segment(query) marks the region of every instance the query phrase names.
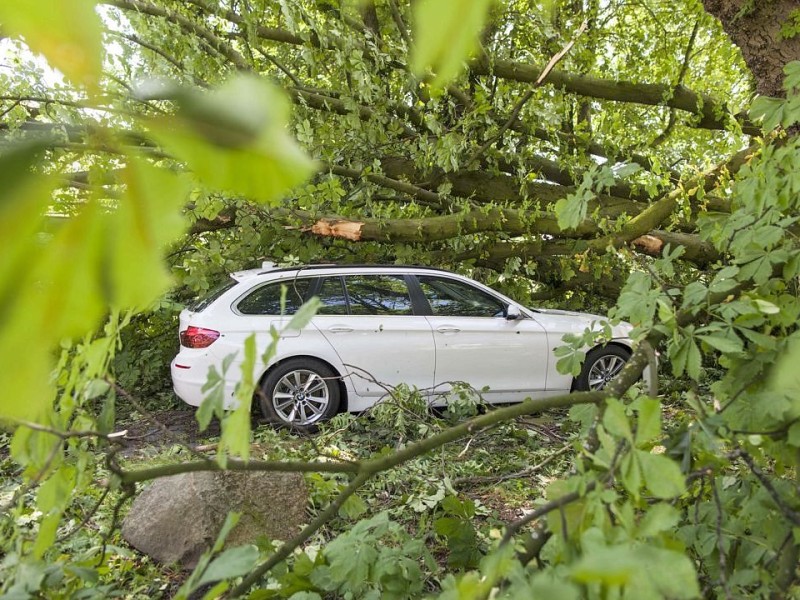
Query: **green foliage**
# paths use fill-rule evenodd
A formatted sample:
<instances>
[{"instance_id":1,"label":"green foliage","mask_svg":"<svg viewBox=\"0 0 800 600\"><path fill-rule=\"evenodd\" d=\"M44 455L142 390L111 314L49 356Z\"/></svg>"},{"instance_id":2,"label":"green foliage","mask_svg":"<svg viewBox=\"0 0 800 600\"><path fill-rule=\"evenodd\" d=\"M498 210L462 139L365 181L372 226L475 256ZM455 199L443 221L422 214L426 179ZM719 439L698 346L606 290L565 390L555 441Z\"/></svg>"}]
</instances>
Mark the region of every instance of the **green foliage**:
<instances>
[{"instance_id":1,"label":"green foliage","mask_svg":"<svg viewBox=\"0 0 800 600\"><path fill-rule=\"evenodd\" d=\"M581 335L570 333L564 335L562 339L564 345L558 346L553 353L558 359L556 367L560 373L576 376L580 374L587 349L611 340L611 325L606 321L593 322L591 326L585 329Z\"/></svg>"},{"instance_id":2,"label":"green foliage","mask_svg":"<svg viewBox=\"0 0 800 600\"><path fill-rule=\"evenodd\" d=\"M172 100L179 106L176 114L147 121L151 132L174 156L185 162L199 180L210 189L242 195L263 202L276 202L291 188L303 182L313 173L315 165L287 134L286 126L289 116L289 103L279 90L264 80L256 77L239 75L212 92L199 92L191 88L168 89L145 97Z\"/></svg>"},{"instance_id":3,"label":"green foliage","mask_svg":"<svg viewBox=\"0 0 800 600\"><path fill-rule=\"evenodd\" d=\"M614 176L610 168L606 167L600 168L593 167L585 172L581 181L575 191L555 203L554 208L559 228L565 230L577 228L587 216L588 208L588 202L614 183ZM626 169L622 175L636 171L634 169Z\"/></svg>"},{"instance_id":4,"label":"green foliage","mask_svg":"<svg viewBox=\"0 0 800 600\"><path fill-rule=\"evenodd\" d=\"M169 365L178 348L178 342L175 335L178 325L178 313L184 307L169 297L165 298L150 310L133 316L128 326L120 331L120 347L115 354L112 365L111 373L122 389L136 391L136 395L146 408L152 411L173 407L179 401L172 391L169 370ZM119 411L132 407L120 406Z\"/></svg>"},{"instance_id":5,"label":"green foliage","mask_svg":"<svg viewBox=\"0 0 800 600\"><path fill-rule=\"evenodd\" d=\"M785 75L784 88L788 95L786 99L763 97L757 97L753 102L750 112L753 120L762 120L765 129L771 130L778 126L786 128L800 121L800 96L796 93L800 86L800 61L792 61L785 65L784 70Z\"/></svg>"},{"instance_id":6,"label":"green foliage","mask_svg":"<svg viewBox=\"0 0 800 600\"><path fill-rule=\"evenodd\" d=\"M800 9L796 9L789 13L787 20L781 24L780 34L783 39L794 39L800 32Z\"/></svg>"},{"instance_id":7,"label":"green foliage","mask_svg":"<svg viewBox=\"0 0 800 600\"><path fill-rule=\"evenodd\" d=\"M483 554L478 547L478 537L473 522L475 515L475 503L468 498L463 501L454 496L447 496L441 501L440 506L445 515L436 519L433 524L434 531L447 540L449 553L447 562L448 566L458 569L466 569L476 567Z\"/></svg>"},{"instance_id":8,"label":"green foliage","mask_svg":"<svg viewBox=\"0 0 800 600\"><path fill-rule=\"evenodd\" d=\"M100 19L95 10L95 3L90 0L44 0L33 5L22 0L7 0L0 9L0 19L6 35L23 36L32 50L43 53L51 65L61 71L76 83L86 85L93 89L101 77L102 33Z\"/></svg>"},{"instance_id":9,"label":"green foliage","mask_svg":"<svg viewBox=\"0 0 800 600\"><path fill-rule=\"evenodd\" d=\"M349 598L388 598L393 599L418 598L423 590L422 561L429 567L432 560L422 541L409 536L398 523L391 520L386 512L381 512L373 517L359 521L349 531L342 533L326 544L324 550L313 558L304 553L295 558L293 569L280 578L281 588L273 597L320 598L327 593Z\"/></svg>"},{"instance_id":10,"label":"green foliage","mask_svg":"<svg viewBox=\"0 0 800 600\"><path fill-rule=\"evenodd\" d=\"M411 67L418 76L427 74L427 69L432 69L435 75L431 85L435 87L444 86L458 75L465 59L471 55L478 44L480 34L485 22L492 0L475 0L467 3L457 0L422 0L414 5L414 26L415 42L411 56Z\"/></svg>"}]
</instances>

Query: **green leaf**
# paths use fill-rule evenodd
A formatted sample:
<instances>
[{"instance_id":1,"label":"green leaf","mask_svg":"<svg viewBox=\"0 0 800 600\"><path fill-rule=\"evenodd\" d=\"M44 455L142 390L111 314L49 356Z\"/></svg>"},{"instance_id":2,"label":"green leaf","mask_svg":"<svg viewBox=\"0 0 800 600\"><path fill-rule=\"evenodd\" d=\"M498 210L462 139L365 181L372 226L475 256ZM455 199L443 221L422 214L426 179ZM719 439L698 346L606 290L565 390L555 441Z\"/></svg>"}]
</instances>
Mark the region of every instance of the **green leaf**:
<instances>
[{"instance_id":1,"label":"green leaf","mask_svg":"<svg viewBox=\"0 0 800 600\"><path fill-rule=\"evenodd\" d=\"M753 121L758 121L763 119L763 128L766 130L771 130L783 123L785 115L786 104L786 100L768 97L758 96L752 102L750 110L750 116Z\"/></svg>"},{"instance_id":2,"label":"green leaf","mask_svg":"<svg viewBox=\"0 0 800 600\"><path fill-rule=\"evenodd\" d=\"M636 163L628 163L617 169L614 171L614 175L619 178L625 178L637 173L643 170L642 166Z\"/></svg>"},{"instance_id":3,"label":"green leaf","mask_svg":"<svg viewBox=\"0 0 800 600\"><path fill-rule=\"evenodd\" d=\"M57 333L52 331L36 312L37 307L30 302L39 300L47 291L39 289L37 279L32 276L30 271L39 261L44 249L37 241L37 233L42 230L43 217L56 181L52 178L35 175L30 172L43 148L43 144L15 145L0 154L0 227L1 246L0 258L0 364L15 365L13 369L6 370L0 407L0 417L23 419L35 421L40 420L54 393L48 380L52 361L51 349L58 340ZM26 348L25 360L19 361L19 348Z\"/></svg>"},{"instance_id":4,"label":"green leaf","mask_svg":"<svg viewBox=\"0 0 800 600\"><path fill-rule=\"evenodd\" d=\"M419 0L413 4L414 18L414 43L411 54L411 69L418 76L424 76L429 68L434 71L435 77L432 83L433 87L442 87L458 75L464 62L468 59L476 47L492 0L471 0L467 2L460 0Z\"/></svg>"},{"instance_id":5,"label":"green leaf","mask_svg":"<svg viewBox=\"0 0 800 600\"><path fill-rule=\"evenodd\" d=\"M112 283L114 292L113 302L120 307L145 307L167 289L172 281L162 259L162 251L183 233L186 225L181 213L189 192L188 182L182 177L166 169L156 167L131 156L121 178L125 186L125 193L116 212L112 215L113 233L109 238L111 258L108 275Z\"/></svg>"},{"instance_id":6,"label":"green leaf","mask_svg":"<svg viewBox=\"0 0 800 600\"><path fill-rule=\"evenodd\" d=\"M574 193L558 200L554 206L554 210L557 217L557 222L560 229L565 230L572 229L578 227L586 217L588 206L588 201L592 195L585 193Z\"/></svg>"},{"instance_id":7,"label":"green leaf","mask_svg":"<svg viewBox=\"0 0 800 600\"><path fill-rule=\"evenodd\" d=\"M226 550L218 556L210 563L197 583L197 587L213 582L236 577L243 576L253 569L259 557L259 553L258 548L254 545L245 545Z\"/></svg>"},{"instance_id":8,"label":"green leaf","mask_svg":"<svg viewBox=\"0 0 800 600\"><path fill-rule=\"evenodd\" d=\"M558 346L555 351L556 356L563 355L559 359L556 364L557 371L562 374L569 374L575 376L580 374L585 357L585 352L581 350L576 351L575 349L569 346Z\"/></svg>"},{"instance_id":9,"label":"green leaf","mask_svg":"<svg viewBox=\"0 0 800 600\"><path fill-rule=\"evenodd\" d=\"M708 291L704 284L698 281L693 281L684 288L683 297L683 301L681 307L683 309L698 305L705 301Z\"/></svg>"},{"instance_id":10,"label":"green leaf","mask_svg":"<svg viewBox=\"0 0 800 600\"><path fill-rule=\"evenodd\" d=\"M7 371L0 415L39 421L53 396L53 390L49 383L52 350L62 338L82 335L97 326L106 309L104 302L105 296L100 276L104 259L105 218L96 202L89 202L79 215L68 220L56 233L46 246L31 253L30 262L22 273L11 267L11 273L19 273L15 294L6 295L0 307L0 361L17 366ZM18 360L19 348L26 348L25 361Z\"/></svg>"},{"instance_id":11,"label":"green leaf","mask_svg":"<svg viewBox=\"0 0 800 600\"><path fill-rule=\"evenodd\" d=\"M195 414L195 417L199 425L200 431L205 431L212 419L215 415L221 418L224 414L224 379L217 371L215 365L210 365L207 379L201 390L205 395Z\"/></svg>"},{"instance_id":12,"label":"green leaf","mask_svg":"<svg viewBox=\"0 0 800 600\"><path fill-rule=\"evenodd\" d=\"M800 61L794 60L786 64L783 69L785 75L784 84L784 89L791 91L796 88L800 88ZM800 25L800 10L796 10L792 13L797 25Z\"/></svg>"},{"instance_id":13,"label":"green leaf","mask_svg":"<svg viewBox=\"0 0 800 600\"><path fill-rule=\"evenodd\" d=\"M642 477L641 470L637 461L634 453L627 453L622 459L620 463L620 473L622 482L626 490L635 497L638 498L642 482Z\"/></svg>"},{"instance_id":14,"label":"green leaf","mask_svg":"<svg viewBox=\"0 0 800 600\"><path fill-rule=\"evenodd\" d=\"M76 83L94 86L100 78L103 54L101 21L95 9L95 2L88 0L37 0L33 2L26 0L3 0L0 4L0 27L6 35L22 36L33 51L43 53L50 64Z\"/></svg>"},{"instance_id":15,"label":"green leaf","mask_svg":"<svg viewBox=\"0 0 800 600\"><path fill-rule=\"evenodd\" d=\"M319 309L322 305L322 301L318 297L314 296L304 303L295 313L285 328L287 330L301 330L306 326L317 313Z\"/></svg>"},{"instance_id":16,"label":"green leaf","mask_svg":"<svg viewBox=\"0 0 800 600\"><path fill-rule=\"evenodd\" d=\"M532 578L529 584L523 589L517 589L515 585L510 586L508 597L519 600L528 599L569 600L579 600L581 597L580 590L573 584L568 581L564 581L556 577L549 573L537 573Z\"/></svg>"},{"instance_id":17,"label":"green leaf","mask_svg":"<svg viewBox=\"0 0 800 600\"><path fill-rule=\"evenodd\" d=\"M634 402L634 408L638 410L638 415L635 438L635 442L637 446L652 441L661 435L661 404L659 400L653 398L641 397Z\"/></svg>"},{"instance_id":18,"label":"green leaf","mask_svg":"<svg viewBox=\"0 0 800 600\"><path fill-rule=\"evenodd\" d=\"M617 305L618 317L628 317L633 325L638 325L649 322L653 317L660 292L653 288L651 279L646 273L635 271L629 276L620 294Z\"/></svg>"},{"instance_id":19,"label":"green leaf","mask_svg":"<svg viewBox=\"0 0 800 600\"><path fill-rule=\"evenodd\" d=\"M646 487L654 497L666 499L675 497L685 492L685 479L678 465L666 456L635 449L644 477Z\"/></svg>"},{"instance_id":20,"label":"green leaf","mask_svg":"<svg viewBox=\"0 0 800 600\"><path fill-rule=\"evenodd\" d=\"M635 548L640 567L626 591L626 597L635 598L667 598L677 600L688 600L700 598L700 590L693 561L683 554L669 549L659 548L647 545L642 545Z\"/></svg>"},{"instance_id":21,"label":"green leaf","mask_svg":"<svg viewBox=\"0 0 800 600\"><path fill-rule=\"evenodd\" d=\"M440 504L441 508L447 513L465 519L471 519L475 514L475 503L469 498L465 498L463 501L456 496L450 495L443 499Z\"/></svg>"},{"instance_id":22,"label":"green leaf","mask_svg":"<svg viewBox=\"0 0 800 600\"><path fill-rule=\"evenodd\" d=\"M35 557L41 559L49 549L51 549L55 542L62 515L61 511L55 511L44 516L40 521L35 544L34 543L33 553Z\"/></svg>"},{"instance_id":23,"label":"green leaf","mask_svg":"<svg viewBox=\"0 0 800 600\"><path fill-rule=\"evenodd\" d=\"M760 313L771 315L780 313L780 308L773 303L762 299L757 298L753 300Z\"/></svg>"},{"instance_id":24,"label":"green leaf","mask_svg":"<svg viewBox=\"0 0 800 600\"><path fill-rule=\"evenodd\" d=\"M211 553L217 553L221 551L228 536L233 530L238 523L241 517L241 513L229 512L226 517L214 543L213 547L211 549Z\"/></svg>"},{"instance_id":25,"label":"green leaf","mask_svg":"<svg viewBox=\"0 0 800 600\"><path fill-rule=\"evenodd\" d=\"M787 435L787 442L788 444L797 448L800 448L800 421L793 424L789 429Z\"/></svg>"},{"instance_id":26,"label":"green leaf","mask_svg":"<svg viewBox=\"0 0 800 600\"><path fill-rule=\"evenodd\" d=\"M348 519L355 520L367 512L367 505L361 497L356 494L353 494L347 498L340 508L339 511L339 515Z\"/></svg>"},{"instance_id":27,"label":"green leaf","mask_svg":"<svg viewBox=\"0 0 800 600\"><path fill-rule=\"evenodd\" d=\"M676 343L669 344L669 352L674 377L679 377L685 372L695 380L699 379L701 372L702 356L696 343L692 337L683 337Z\"/></svg>"},{"instance_id":28,"label":"green leaf","mask_svg":"<svg viewBox=\"0 0 800 600\"><path fill-rule=\"evenodd\" d=\"M651 537L659 534L663 532L672 530L679 522L681 516L679 511L674 507L665 503L659 503L649 507L642 519L638 528L638 535L641 537Z\"/></svg>"},{"instance_id":29,"label":"green leaf","mask_svg":"<svg viewBox=\"0 0 800 600\"><path fill-rule=\"evenodd\" d=\"M3 307L9 300L6 296L17 293L20 279L41 250L34 237L43 227L43 214L49 204L51 193L57 182L54 178L35 175L31 171L44 148L44 144L19 144L0 154L0 178L4 182L0 189L0 237L3 241L3 250L0 254L0 324L4 318Z\"/></svg>"},{"instance_id":30,"label":"green leaf","mask_svg":"<svg viewBox=\"0 0 800 600\"><path fill-rule=\"evenodd\" d=\"M587 584L598 583L610 586L623 586L631 579L640 566L635 551L629 547L618 546L604 548L593 552L580 558L571 568L571 576L577 582Z\"/></svg>"},{"instance_id":31,"label":"green leaf","mask_svg":"<svg viewBox=\"0 0 800 600\"><path fill-rule=\"evenodd\" d=\"M792 394L798 403L800 403L800 369L797 368L800 363L800 334L795 333L791 337L787 339L785 349L779 356L777 361L771 371L769 377L769 384L771 389Z\"/></svg>"},{"instance_id":32,"label":"green leaf","mask_svg":"<svg viewBox=\"0 0 800 600\"><path fill-rule=\"evenodd\" d=\"M283 93L265 80L249 75L238 75L216 90L207 92L170 88L161 96L173 100L180 106L176 115L148 121L153 135L166 149L188 165L200 181L212 189L242 195L261 202L275 202L281 199L290 189L306 180L317 167L288 135L289 103Z\"/></svg>"},{"instance_id":33,"label":"green leaf","mask_svg":"<svg viewBox=\"0 0 800 600\"><path fill-rule=\"evenodd\" d=\"M241 367L242 376L236 388L235 395L236 407L223 418L221 427L222 431L217 457L218 461L224 467L226 454L242 457L245 461L249 459L250 446L251 404L255 389L254 375L256 364L256 334L251 334L244 341L244 355Z\"/></svg>"},{"instance_id":34,"label":"green leaf","mask_svg":"<svg viewBox=\"0 0 800 600\"><path fill-rule=\"evenodd\" d=\"M64 464L49 477L39 488L37 495L37 508L43 513L48 513L54 510L59 511L65 507L70 499L71 493L75 485L76 471L74 466L70 465Z\"/></svg>"},{"instance_id":35,"label":"green leaf","mask_svg":"<svg viewBox=\"0 0 800 600\"><path fill-rule=\"evenodd\" d=\"M606 430L613 435L629 440L633 441L633 436L629 421L625 411L625 404L614 398L607 400L605 411L603 415L603 424Z\"/></svg>"},{"instance_id":36,"label":"green leaf","mask_svg":"<svg viewBox=\"0 0 800 600\"><path fill-rule=\"evenodd\" d=\"M743 352L744 348L741 340L735 333L731 332L726 335L722 334L698 335L698 338L712 347L724 353L738 353Z\"/></svg>"}]
</instances>

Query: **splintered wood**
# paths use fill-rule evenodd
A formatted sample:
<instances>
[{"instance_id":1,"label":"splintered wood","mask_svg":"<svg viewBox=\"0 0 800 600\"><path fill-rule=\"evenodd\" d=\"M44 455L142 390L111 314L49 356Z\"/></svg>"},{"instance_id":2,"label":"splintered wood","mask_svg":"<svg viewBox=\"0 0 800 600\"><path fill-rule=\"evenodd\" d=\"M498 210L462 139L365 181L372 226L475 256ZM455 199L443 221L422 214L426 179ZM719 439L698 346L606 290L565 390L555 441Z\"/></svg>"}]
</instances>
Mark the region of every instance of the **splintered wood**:
<instances>
[{"instance_id":1,"label":"splintered wood","mask_svg":"<svg viewBox=\"0 0 800 600\"><path fill-rule=\"evenodd\" d=\"M310 231L317 235L341 238L353 241L359 241L361 238L361 232L364 222L330 219L320 219L311 226Z\"/></svg>"}]
</instances>

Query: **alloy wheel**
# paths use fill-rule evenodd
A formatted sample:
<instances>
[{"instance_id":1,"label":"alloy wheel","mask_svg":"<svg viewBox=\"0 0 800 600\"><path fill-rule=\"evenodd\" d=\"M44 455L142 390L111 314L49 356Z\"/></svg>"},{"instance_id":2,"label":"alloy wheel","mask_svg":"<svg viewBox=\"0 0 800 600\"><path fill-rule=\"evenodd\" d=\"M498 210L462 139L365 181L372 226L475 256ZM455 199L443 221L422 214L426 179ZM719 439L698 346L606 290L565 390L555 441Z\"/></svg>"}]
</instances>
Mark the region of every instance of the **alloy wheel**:
<instances>
[{"instance_id":1,"label":"alloy wheel","mask_svg":"<svg viewBox=\"0 0 800 600\"><path fill-rule=\"evenodd\" d=\"M624 359L616 355L610 354L597 359L591 367L588 376L589 388L592 390L598 390L602 389L612 380L618 375L626 363Z\"/></svg>"},{"instance_id":2,"label":"alloy wheel","mask_svg":"<svg viewBox=\"0 0 800 600\"><path fill-rule=\"evenodd\" d=\"M286 373L277 383L273 391L271 401L278 416L287 423L295 425L308 425L317 421L325 412L330 401L328 385L323 377L313 371L305 369L298 369Z\"/></svg>"}]
</instances>

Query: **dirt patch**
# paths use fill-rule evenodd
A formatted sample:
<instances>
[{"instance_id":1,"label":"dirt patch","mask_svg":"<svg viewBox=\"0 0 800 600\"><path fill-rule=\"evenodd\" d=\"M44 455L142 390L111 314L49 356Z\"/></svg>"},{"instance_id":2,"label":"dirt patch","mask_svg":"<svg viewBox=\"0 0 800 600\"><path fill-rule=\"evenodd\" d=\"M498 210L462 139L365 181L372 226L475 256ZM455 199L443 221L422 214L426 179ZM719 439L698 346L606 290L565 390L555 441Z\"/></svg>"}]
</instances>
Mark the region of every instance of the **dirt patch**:
<instances>
[{"instance_id":1,"label":"dirt patch","mask_svg":"<svg viewBox=\"0 0 800 600\"><path fill-rule=\"evenodd\" d=\"M117 431L127 431L121 440L125 445L127 452L132 452L145 447L162 446L181 444L193 446L220 435L219 421L214 419L206 430L201 432L195 416L195 410L191 408L156 411L151 413L147 417L141 416L136 419L118 423Z\"/></svg>"}]
</instances>

